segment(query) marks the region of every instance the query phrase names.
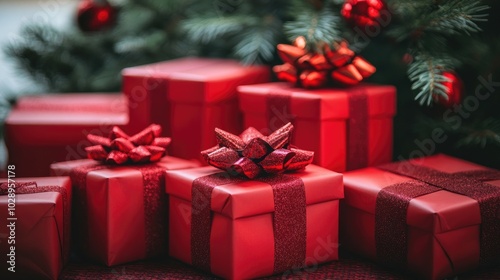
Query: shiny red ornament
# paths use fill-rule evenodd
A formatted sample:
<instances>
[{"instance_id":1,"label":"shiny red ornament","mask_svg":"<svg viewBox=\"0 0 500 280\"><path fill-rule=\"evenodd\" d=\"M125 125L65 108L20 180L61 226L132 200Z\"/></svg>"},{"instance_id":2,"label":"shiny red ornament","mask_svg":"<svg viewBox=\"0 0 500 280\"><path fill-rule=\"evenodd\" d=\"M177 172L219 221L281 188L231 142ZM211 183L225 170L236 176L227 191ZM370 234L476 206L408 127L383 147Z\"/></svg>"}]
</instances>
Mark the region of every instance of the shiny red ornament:
<instances>
[{"instance_id":1,"label":"shiny red ornament","mask_svg":"<svg viewBox=\"0 0 500 280\"><path fill-rule=\"evenodd\" d=\"M350 25L358 27L363 31L367 28L380 27L380 23L382 22L382 15L383 11L386 11L386 7L385 3L381 0L346 0L341 10L341 14Z\"/></svg>"},{"instance_id":2,"label":"shiny red ornament","mask_svg":"<svg viewBox=\"0 0 500 280\"><path fill-rule=\"evenodd\" d=\"M446 89L445 91L447 98L441 95L434 96L435 101L447 108L452 107L461 103L463 95L464 90L464 86L463 82L459 76L455 72L451 71L443 72L443 76L449 80L441 83Z\"/></svg>"},{"instance_id":3,"label":"shiny red ornament","mask_svg":"<svg viewBox=\"0 0 500 280\"><path fill-rule=\"evenodd\" d=\"M336 43L331 47L325 44L322 49L322 53L313 53L309 52L305 49L306 45L305 38L301 36L294 40L293 45L279 44L277 47L279 55L285 64L274 66L273 69L279 80L290 82L299 86L306 88L319 88L327 85L331 82L343 85L354 85L373 74L377 69L367 61L361 57L356 55L348 46L347 42Z\"/></svg>"},{"instance_id":4,"label":"shiny red ornament","mask_svg":"<svg viewBox=\"0 0 500 280\"><path fill-rule=\"evenodd\" d=\"M116 22L117 10L108 1L104 0L82 0L78 6L77 19L77 23L79 28L84 32L93 32L100 31L114 26Z\"/></svg>"}]
</instances>

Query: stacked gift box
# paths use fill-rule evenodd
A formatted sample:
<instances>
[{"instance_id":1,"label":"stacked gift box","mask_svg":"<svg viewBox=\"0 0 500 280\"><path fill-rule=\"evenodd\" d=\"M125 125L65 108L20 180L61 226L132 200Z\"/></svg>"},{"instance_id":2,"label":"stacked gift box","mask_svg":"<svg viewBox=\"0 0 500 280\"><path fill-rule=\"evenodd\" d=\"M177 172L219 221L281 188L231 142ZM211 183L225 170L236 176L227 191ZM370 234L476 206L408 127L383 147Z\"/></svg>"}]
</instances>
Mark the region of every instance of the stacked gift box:
<instances>
[{"instance_id":1,"label":"stacked gift box","mask_svg":"<svg viewBox=\"0 0 500 280\"><path fill-rule=\"evenodd\" d=\"M123 69L123 95L50 95L21 99L6 121L6 139L10 165L15 167L18 176L63 176L64 177L33 178L2 186L2 216L7 214L9 188L15 188L21 205L18 214L31 224L53 217L46 227L20 226L18 230L31 234L20 234L19 266L39 277L56 279L67 259L70 217L72 226L72 251L93 261L109 266L168 255L214 275L231 279L247 279L294 271L311 265L337 260L339 246L389 267L411 271L429 279L441 279L496 262L499 258L500 193L499 172L443 155L401 163L392 163L392 120L395 114L396 92L393 86L357 83L374 72L374 67L341 45L342 51L331 50L322 57L311 57L297 46L279 46L280 54L286 63L274 69L279 78L292 83L270 82L270 70L262 66L242 66L231 60L188 58ZM44 236L55 241L44 247L29 236ZM73 200L53 189L67 189ZM44 213L38 205L56 205ZM67 149L80 151L72 157ZM69 216L68 204L74 212Z\"/></svg>"}]
</instances>

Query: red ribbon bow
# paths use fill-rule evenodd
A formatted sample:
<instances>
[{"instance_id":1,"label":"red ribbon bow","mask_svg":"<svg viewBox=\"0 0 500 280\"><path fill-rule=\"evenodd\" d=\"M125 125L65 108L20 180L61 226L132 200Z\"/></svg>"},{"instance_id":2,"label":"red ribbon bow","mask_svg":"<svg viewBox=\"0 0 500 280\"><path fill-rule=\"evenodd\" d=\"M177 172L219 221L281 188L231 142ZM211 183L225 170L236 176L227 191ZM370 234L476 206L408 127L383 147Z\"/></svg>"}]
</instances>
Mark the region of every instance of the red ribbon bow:
<instances>
[{"instance_id":1,"label":"red ribbon bow","mask_svg":"<svg viewBox=\"0 0 500 280\"><path fill-rule=\"evenodd\" d=\"M325 44L323 49L323 53L311 53L306 50L306 42L304 37L301 36L294 40L293 45L282 44L278 44L277 48L279 55L285 63L281 65L274 66L273 70L276 74L278 79L290 82L306 88L318 88L326 85L330 80L343 85L354 85L373 74L377 69L363 58L355 54L348 46L347 42L345 41L335 45L335 50L332 50L329 46Z\"/></svg>"},{"instance_id":2,"label":"red ribbon bow","mask_svg":"<svg viewBox=\"0 0 500 280\"><path fill-rule=\"evenodd\" d=\"M172 140L167 137L158 137L161 133L161 126L156 124L152 124L134 136L129 136L117 126L113 127L109 137L104 137L92 134L87 134L87 138L94 146L86 147L88 158L100 161L105 161L109 163L122 164L129 162L138 163L155 162L160 160L166 153L166 149Z\"/></svg>"},{"instance_id":3,"label":"red ribbon bow","mask_svg":"<svg viewBox=\"0 0 500 280\"><path fill-rule=\"evenodd\" d=\"M251 126L238 136L217 128L215 130L216 135L219 145L201 152L202 155L208 163L213 166L227 171L231 174L242 175L250 178L254 178L264 173L273 174L289 171L296 171L302 169L313 161L314 152L290 147L289 143L293 127L292 123L288 123L268 136L265 136Z\"/></svg>"}]
</instances>

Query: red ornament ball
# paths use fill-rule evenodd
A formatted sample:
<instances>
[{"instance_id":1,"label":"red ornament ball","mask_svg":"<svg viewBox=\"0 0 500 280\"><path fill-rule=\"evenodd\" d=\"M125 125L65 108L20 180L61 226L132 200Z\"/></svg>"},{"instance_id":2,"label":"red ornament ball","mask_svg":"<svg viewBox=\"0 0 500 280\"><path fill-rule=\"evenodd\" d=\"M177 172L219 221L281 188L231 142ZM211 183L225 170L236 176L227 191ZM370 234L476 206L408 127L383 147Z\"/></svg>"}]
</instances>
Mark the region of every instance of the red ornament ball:
<instances>
[{"instance_id":1,"label":"red ornament ball","mask_svg":"<svg viewBox=\"0 0 500 280\"><path fill-rule=\"evenodd\" d=\"M445 91L447 99L441 95L434 96L435 101L447 108L454 107L452 106L460 104L463 96L464 88L463 82L459 76L455 72L451 71L443 72L444 77L448 78L449 81L445 81L441 83L446 89Z\"/></svg>"},{"instance_id":2,"label":"red ornament ball","mask_svg":"<svg viewBox=\"0 0 500 280\"><path fill-rule=\"evenodd\" d=\"M341 10L341 14L350 25L355 26L361 28L363 32L368 28L376 27L380 27L382 21L382 12L386 10L386 4L381 0L346 0Z\"/></svg>"},{"instance_id":3,"label":"red ornament ball","mask_svg":"<svg viewBox=\"0 0 500 280\"><path fill-rule=\"evenodd\" d=\"M77 18L78 27L84 32L91 32L100 31L111 27L115 25L117 12L116 8L109 4L109 2L104 0L84 0L80 2L78 7Z\"/></svg>"}]
</instances>

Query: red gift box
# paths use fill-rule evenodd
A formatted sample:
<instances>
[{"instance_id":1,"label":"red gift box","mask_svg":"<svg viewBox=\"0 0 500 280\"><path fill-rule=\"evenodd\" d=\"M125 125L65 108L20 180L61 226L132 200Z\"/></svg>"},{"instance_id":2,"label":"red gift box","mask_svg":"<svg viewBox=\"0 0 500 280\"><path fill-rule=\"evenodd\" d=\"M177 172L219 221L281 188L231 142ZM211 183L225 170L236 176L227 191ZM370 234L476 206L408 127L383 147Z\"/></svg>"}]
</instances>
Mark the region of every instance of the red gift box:
<instances>
[{"instance_id":1,"label":"red gift box","mask_svg":"<svg viewBox=\"0 0 500 280\"><path fill-rule=\"evenodd\" d=\"M50 178L12 178L17 184L7 183L7 179L2 179L0 183L3 183L0 198L0 219L8 225L14 226L0 226L0 250L2 254L1 260L3 265L0 275L1 279L57 279L64 265L68 261L69 251L69 232L71 204L71 183L69 177L54 177ZM9 200L8 193L8 187L15 187L15 202ZM7 269L12 268L15 272Z\"/></svg>"},{"instance_id":2,"label":"red gift box","mask_svg":"<svg viewBox=\"0 0 500 280\"><path fill-rule=\"evenodd\" d=\"M240 85L265 82L269 80L269 68L262 66L243 66L232 60L193 58L184 58L175 60L124 69L122 73L123 77L123 92L128 97L131 132L134 133L151 123L160 124L164 129L163 135L171 137L176 140L169 147L169 154L188 159L200 159L199 151L215 145L216 141L212 134L215 126L231 132L241 132L241 116L237 104L236 87Z\"/></svg>"},{"instance_id":3,"label":"red gift box","mask_svg":"<svg viewBox=\"0 0 500 280\"><path fill-rule=\"evenodd\" d=\"M17 176L48 176L50 172L50 163L85 158L86 154L84 148L91 144L86 140L82 140L89 133L107 135L115 124L123 126L128 123L125 100L121 95L107 94L79 94L74 96L53 94L49 95L22 97L19 101L18 105L11 111L5 121L5 140L9 158L8 163L16 166Z\"/></svg>"},{"instance_id":4,"label":"red gift box","mask_svg":"<svg viewBox=\"0 0 500 280\"><path fill-rule=\"evenodd\" d=\"M426 279L441 279L462 273L477 268L480 263L499 263L500 257L500 206L500 172L475 164L444 155L438 155L404 162L384 165L379 168L372 167L344 173L345 198L341 205L341 243L343 247L384 264L401 268L405 268ZM488 213L493 208L497 209Z\"/></svg>"},{"instance_id":5,"label":"red gift box","mask_svg":"<svg viewBox=\"0 0 500 280\"><path fill-rule=\"evenodd\" d=\"M328 88L311 90L295 87L287 83L269 83L265 84L241 86L238 88L240 100L240 107L244 114L244 127L252 126L264 133L268 133L288 122L292 122L295 128L292 142L303 149L315 151L314 163L323 167L339 172L341 172L392 161L392 149L393 117L395 113L396 101L396 92L393 86L363 84L347 88Z\"/></svg>"},{"instance_id":6,"label":"red gift box","mask_svg":"<svg viewBox=\"0 0 500 280\"><path fill-rule=\"evenodd\" d=\"M70 175L75 192L75 227L76 231L75 238L87 256L109 266L161 255L165 253L166 233L166 197L163 191L164 185L164 170L169 169L176 169L196 167L198 163L167 156L154 164L115 166L105 165L93 160L87 159L56 163L51 165L52 175Z\"/></svg>"},{"instance_id":7,"label":"red gift box","mask_svg":"<svg viewBox=\"0 0 500 280\"><path fill-rule=\"evenodd\" d=\"M216 275L231 279L256 278L283 272L291 276L294 268L304 266L314 266L324 262L338 259L338 200L343 197L342 175L310 164L304 171L291 174L273 176L250 180L230 177L226 173L212 167L207 167L166 172L166 190L169 195L169 249L170 255L182 261L210 271ZM206 186L214 187L211 194L203 196ZM290 180L304 184L297 190ZM282 184L288 185L282 189L285 193L278 194Z\"/></svg>"}]
</instances>

